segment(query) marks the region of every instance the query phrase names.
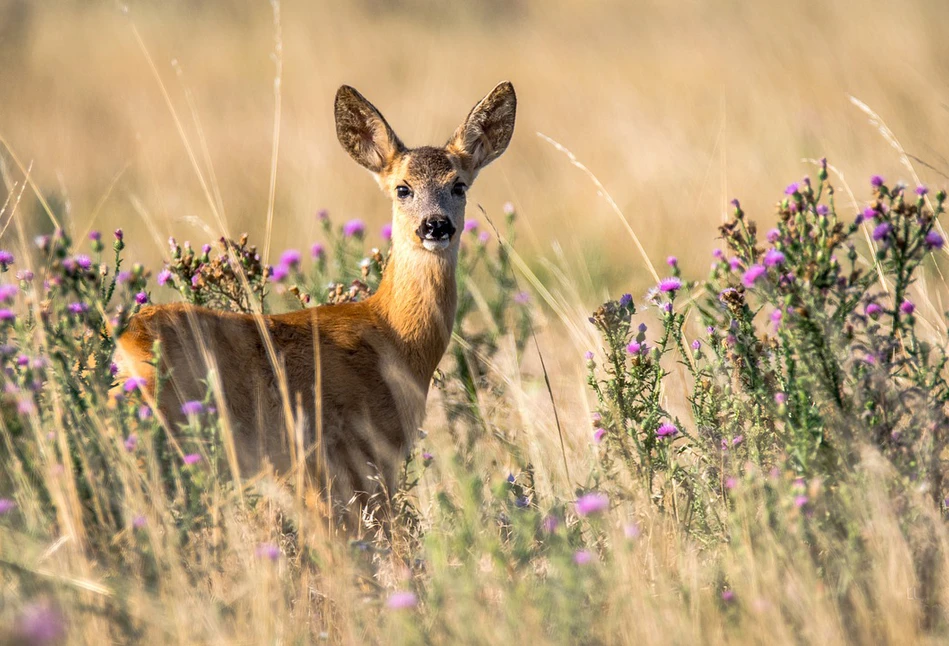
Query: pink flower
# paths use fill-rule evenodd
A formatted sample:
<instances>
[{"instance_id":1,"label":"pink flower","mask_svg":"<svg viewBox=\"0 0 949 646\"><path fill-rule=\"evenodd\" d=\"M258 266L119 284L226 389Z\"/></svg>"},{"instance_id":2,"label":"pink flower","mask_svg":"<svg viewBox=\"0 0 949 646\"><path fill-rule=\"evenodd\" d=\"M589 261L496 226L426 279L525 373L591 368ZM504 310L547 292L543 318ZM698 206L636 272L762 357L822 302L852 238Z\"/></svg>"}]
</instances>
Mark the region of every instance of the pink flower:
<instances>
[{"instance_id":1,"label":"pink flower","mask_svg":"<svg viewBox=\"0 0 949 646\"><path fill-rule=\"evenodd\" d=\"M17 507L16 503L12 500L7 498L0 498L0 515L4 515L10 512Z\"/></svg>"},{"instance_id":2,"label":"pink flower","mask_svg":"<svg viewBox=\"0 0 949 646\"><path fill-rule=\"evenodd\" d=\"M353 219L344 224L343 231L344 236L349 237L361 237L365 231L365 225L361 219Z\"/></svg>"},{"instance_id":3,"label":"pink flower","mask_svg":"<svg viewBox=\"0 0 949 646\"><path fill-rule=\"evenodd\" d=\"M640 527L635 523L629 523L624 526L624 535L627 540L635 540L640 536L641 532Z\"/></svg>"},{"instance_id":4,"label":"pink flower","mask_svg":"<svg viewBox=\"0 0 949 646\"><path fill-rule=\"evenodd\" d=\"M128 393L132 392L136 390L143 389L146 387L147 383L146 379L139 377L131 377L124 383L123 390Z\"/></svg>"},{"instance_id":5,"label":"pink flower","mask_svg":"<svg viewBox=\"0 0 949 646\"><path fill-rule=\"evenodd\" d=\"M183 461L185 465L191 466L196 464L202 460L202 456L199 454L194 453L190 454L186 454L183 458Z\"/></svg>"},{"instance_id":6,"label":"pink flower","mask_svg":"<svg viewBox=\"0 0 949 646\"><path fill-rule=\"evenodd\" d=\"M576 511L578 515L583 516L595 515L607 510L609 507L609 499L607 495L599 492L591 492L578 498L576 502Z\"/></svg>"},{"instance_id":7,"label":"pink flower","mask_svg":"<svg viewBox=\"0 0 949 646\"><path fill-rule=\"evenodd\" d=\"M667 422L659 426L656 431L657 437L664 438L671 437L677 434L678 430L676 426L672 424Z\"/></svg>"},{"instance_id":8,"label":"pink flower","mask_svg":"<svg viewBox=\"0 0 949 646\"><path fill-rule=\"evenodd\" d=\"M786 258L782 252L775 249L770 249L765 253L764 260L764 264L768 267L772 267L780 265L784 263Z\"/></svg>"},{"instance_id":9,"label":"pink flower","mask_svg":"<svg viewBox=\"0 0 949 646\"><path fill-rule=\"evenodd\" d=\"M742 280L743 285L747 288L752 288L760 277L765 274L767 270L763 265L755 264L750 267L743 275Z\"/></svg>"},{"instance_id":10,"label":"pink flower","mask_svg":"<svg viewBox=\"0 0 949 646\"><path fill-rule=\"evenodd\" d=\"M594 558L590 552L586 550L578 550L574 555L574 562L578 565L587 565L593 562Z\"/></svg>"},{"instance_id":11,"label":"pink flower","mask_svg":"<svg viewBox=\"0 0 949 646\"><path fill-rule=\"evenodd\" d=\"M593 438L595 443L600 444L606 435L607 433L606 429L602 428L598 428L594 431Z\"/></svg>"},{"instance_id":12,"label":"pink flower","mask_svg":"<svg viewBox=\"0 0 949 646\"><path fill-rule=\"evenodd\" d=\"M662 292L674 292L682 288L682 283L680 279L676 277L672 277L661 280L657 288Z\"/></svg>"},{"instance_id":13,"label":"pink flower","mask_svg":"<svg viewBox=\"0 0 949 646\"><path fill-rule=\"evenodd\" d=\"M262 543L255 549L255 554L258 558L265 559L272 561L277 561L281 556L281 552L278 546L271 543Z\"/></svg>"},{"instance_id":14,"label":"pink flower","mask_svg":"<svg viewBox=\"0 0 949 646\"><path fill-rule=\"evenodd\" d=\"M386 607L392 610L401 610L413 608L417 605L418 601L416 595L410 591L399 591L391 594L386 601Z\"/></svg>"},{"instance_id":15,"label":"pink flower","mask_svg":"<svg viewBox=\"0 0 949 646\"><path fill-rule=\"evenodd\" d=\"M912 315L915 310L915 306L910 300L905 300L901 303L900 308L901 312L907 315Z\"/></svg>"},{"instance_id":16,"label":"pink flower","mask_svg":"<svg viewBox=\"0 0 949 646\"><path fill-rule=\"evenodd\" d=\"M387 241L391 240L393 228L391 223L388 223L382 226L381 233L381 237Z\"/></svg>"},{"instance_id":17,"label":"pink flower","mask_svg":"<svg viewBox=\"0 0 949 646\"><path fill-rule=\"evenodd\" d=\"M478 220L466 220L463 229L466 232L473 232L477 230L479 226Z\"/></svg>"}]
</instances>

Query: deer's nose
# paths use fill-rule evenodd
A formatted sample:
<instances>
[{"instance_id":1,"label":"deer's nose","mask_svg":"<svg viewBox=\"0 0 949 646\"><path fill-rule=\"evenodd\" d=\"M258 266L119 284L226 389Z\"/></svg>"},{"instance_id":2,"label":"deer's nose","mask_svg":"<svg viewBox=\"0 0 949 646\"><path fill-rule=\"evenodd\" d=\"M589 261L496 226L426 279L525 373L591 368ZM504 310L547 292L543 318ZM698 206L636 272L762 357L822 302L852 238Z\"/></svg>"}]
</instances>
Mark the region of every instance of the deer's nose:
<instances>
[{"instance_id":1,"label":"deer's nose","mask_svg":"<svg viewBox=\"0 0 949 646\"><path fill-rule=\"evenodd\" d=\"M443 216L429 216L424 219L416 232L421 240L429 240L433 241L450 240L456 231L456 229L451 220Z\"/></svg>"}]
</instances>

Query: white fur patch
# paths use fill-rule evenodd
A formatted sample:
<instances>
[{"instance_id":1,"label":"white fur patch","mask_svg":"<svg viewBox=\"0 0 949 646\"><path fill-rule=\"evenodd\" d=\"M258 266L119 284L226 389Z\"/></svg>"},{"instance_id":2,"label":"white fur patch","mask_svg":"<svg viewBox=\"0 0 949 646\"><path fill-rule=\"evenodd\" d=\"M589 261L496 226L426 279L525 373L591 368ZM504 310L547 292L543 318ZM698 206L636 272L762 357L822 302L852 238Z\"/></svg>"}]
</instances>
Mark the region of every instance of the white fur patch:
<instances>
[{"instance_id":1,"label":"white fur patch","mask_svg":"<svg viewBox=\"0 0 949 646\"><path fill-rule=\"evenodd\" d=\"M446 238L441 240L435 240L423 239L422 242L424 248L429 251L440 251L445 249L450 245L450 240Z\"/></svg>"}]
</instances>

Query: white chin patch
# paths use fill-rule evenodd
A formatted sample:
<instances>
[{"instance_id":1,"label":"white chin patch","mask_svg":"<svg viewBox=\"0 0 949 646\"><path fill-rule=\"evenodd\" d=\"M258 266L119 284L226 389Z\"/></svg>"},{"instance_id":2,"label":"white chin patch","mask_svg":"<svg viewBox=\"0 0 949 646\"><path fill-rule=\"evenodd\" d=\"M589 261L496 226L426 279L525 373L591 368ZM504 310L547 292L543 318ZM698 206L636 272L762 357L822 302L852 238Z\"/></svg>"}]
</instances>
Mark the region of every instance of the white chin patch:
<instances>
[{"instance_id":1,"label":"white chin patch","mask_svg":"<svg viewBox=\"0 0 949 646\"><path fill-rule=\"evenodd\" d=\"M445 249L450 245L450 240L448 239L435 240L423 239L422 244L425 249L431 251L440 251Z\"/></svg>"}]
</instances>

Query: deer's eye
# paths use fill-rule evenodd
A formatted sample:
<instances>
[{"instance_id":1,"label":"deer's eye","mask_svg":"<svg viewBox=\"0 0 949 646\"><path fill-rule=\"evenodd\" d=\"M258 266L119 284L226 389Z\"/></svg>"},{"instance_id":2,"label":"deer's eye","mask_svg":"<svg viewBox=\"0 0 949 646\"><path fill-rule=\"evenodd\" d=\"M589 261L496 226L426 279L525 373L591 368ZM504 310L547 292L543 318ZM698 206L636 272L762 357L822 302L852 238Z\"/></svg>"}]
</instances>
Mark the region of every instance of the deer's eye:
<instances>
[{"instance_id":1,"label":"deer's eye","mask_svg":"<svg viewBox=\"0 0 949 646\"><path fill-rule=\"evenodd\" d=\"M409 186L401 185L396 188L396 196L400 199L405 199L411 196L412 192Z\"/></svg>"},{"instance_id":2,"label":"deer's eye","mask_svg":"<svg viewBox=\"0 0 949 646\"><path fill-rule=\"evenodd\" d=\"M453 196L462 197L466 194L467 187L468 186L461 182L456 182L453 186L451 191Z\"/></svg>"}]
</instances>

